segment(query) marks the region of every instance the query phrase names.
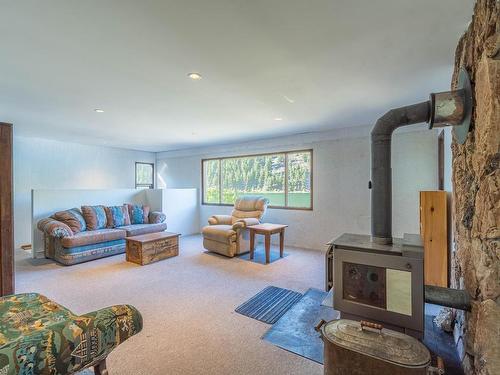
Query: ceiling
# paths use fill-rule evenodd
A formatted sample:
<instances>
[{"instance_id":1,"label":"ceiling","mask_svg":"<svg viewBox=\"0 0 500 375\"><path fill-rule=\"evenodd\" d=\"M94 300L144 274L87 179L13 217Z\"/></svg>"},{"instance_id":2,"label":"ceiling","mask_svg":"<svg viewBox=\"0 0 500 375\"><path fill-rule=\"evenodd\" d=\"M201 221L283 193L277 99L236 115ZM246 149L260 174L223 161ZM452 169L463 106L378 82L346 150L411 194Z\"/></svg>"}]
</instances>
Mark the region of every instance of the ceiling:
<instances>
[{"instance_id":1,"label":"ceiling","mask_svg":"<svg viewBox=\"0 0 500 375\"><path fill-rule=\"evenodd\" d=\"M448 91L456 43L471 19L473 0L384 0L372 1L350 0L133 0L24 0L1 2L0 10L0 121L14 123L15 134L152 151L163 151L253 140L292 134L371 124L388 109L426 99L431 91ZM200 72L203 78L197 82L187 78L188 72Z\"/></svg>"}]
</instances>

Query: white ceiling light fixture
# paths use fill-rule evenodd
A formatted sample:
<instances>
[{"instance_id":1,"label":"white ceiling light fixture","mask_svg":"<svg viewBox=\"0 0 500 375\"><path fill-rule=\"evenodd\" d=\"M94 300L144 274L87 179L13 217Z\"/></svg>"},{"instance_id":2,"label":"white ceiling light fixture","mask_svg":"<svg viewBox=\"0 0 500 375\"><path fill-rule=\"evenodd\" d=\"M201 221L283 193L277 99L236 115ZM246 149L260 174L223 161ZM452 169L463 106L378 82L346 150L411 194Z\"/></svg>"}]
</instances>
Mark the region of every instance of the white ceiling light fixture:
<instances>
[{"instance_id":1,"label":"white ceiling light fixture","mask_svg":"<svg viewBox=\"0 0 500 375\"><path fill-rule=\"evenodd\" d=\"M101 109L98 108L93 110L97 113L103 113L104 111L105 110Z\"/></svg>"},{"instance_id":2,"label":"white ceiling light fixture","mask_svg":"<svg viewBox=\"0 0 500 375\"><path fill-rule=\"evenodd\" d=\"M190 72L192 73L188 73L188 77L193 80L201 80L202 78L201 74L196 72Z\"/></svg>"},{"instance_id":3,"label":"white ceiling light fixture","mask_svg":"<svg viewBox=\"0 0 500 375\"><path fill-rule=\"evenodd\" d=\"M280 117L277 117L273 119L276 121L281 121L284 119Z\"/></svg>"}]
</instances>

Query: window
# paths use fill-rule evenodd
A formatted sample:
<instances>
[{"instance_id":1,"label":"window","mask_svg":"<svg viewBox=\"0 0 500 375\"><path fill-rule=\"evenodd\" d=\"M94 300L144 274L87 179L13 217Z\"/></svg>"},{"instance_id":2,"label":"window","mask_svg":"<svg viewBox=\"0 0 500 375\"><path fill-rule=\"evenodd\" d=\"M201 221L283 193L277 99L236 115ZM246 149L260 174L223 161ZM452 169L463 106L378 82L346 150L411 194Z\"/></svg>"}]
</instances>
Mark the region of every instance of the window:
<instances>
[{"instance_id":1,"label":"window","mask_svg":"<svg viewBox=\"0 0 500 375\"><path fill-rule=\"evenodd\" d=\"M136 179L135 183L136 189L146 188L153 189L154 187L154 164L150 163L136 162L135 167L135 179Z\"/></svg>"},{"instance_id":2,"label":"window","mask_svg":"<svg viewBox=\"0 0 500 375\"><path fill-rule=\"evenodd\" d=\"M228 205L233 205L236 198L245 195L261 195L268 198L271 207L280 208L312 209L312 150L296 151L235 157L208 159L202 160L203 204Z\"/></svg>"}]
</instances>

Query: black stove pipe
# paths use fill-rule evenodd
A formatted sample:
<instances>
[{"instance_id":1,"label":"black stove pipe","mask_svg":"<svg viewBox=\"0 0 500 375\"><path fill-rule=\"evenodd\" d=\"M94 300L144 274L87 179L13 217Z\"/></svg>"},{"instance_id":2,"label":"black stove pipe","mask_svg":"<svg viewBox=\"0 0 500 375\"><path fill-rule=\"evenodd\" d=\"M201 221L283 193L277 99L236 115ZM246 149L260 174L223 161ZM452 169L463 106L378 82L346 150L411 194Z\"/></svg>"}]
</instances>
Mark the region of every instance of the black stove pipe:
<instances>
[{"instance_id":1,"label":"black stove pipe","mask_svg":"<svg viewBox=\"0 0 500 375\"><path fill-rule=\"evenodd\" d=\"M431 101L426 101L420 103L390 110L384 115L378 119L371 133L371 180L370 184L371 192L371 227L372 241L381 244L392 244L392 183L391 160L391 142L392 134L396 129L400 127L429 121L431 114Z\"/></svg>"}]
</instances>

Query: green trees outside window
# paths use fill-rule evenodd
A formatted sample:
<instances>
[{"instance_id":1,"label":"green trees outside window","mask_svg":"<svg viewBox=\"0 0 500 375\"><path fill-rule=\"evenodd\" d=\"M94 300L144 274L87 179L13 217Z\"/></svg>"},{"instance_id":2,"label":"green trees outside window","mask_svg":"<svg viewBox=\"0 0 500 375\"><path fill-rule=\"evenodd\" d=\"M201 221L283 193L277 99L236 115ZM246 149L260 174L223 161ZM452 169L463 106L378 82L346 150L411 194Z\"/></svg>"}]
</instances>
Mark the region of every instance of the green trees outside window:
<instances>
[{"instance_id":1,"label":"green trees outside window","mask_svg":"<svg viewBox=\"0 0 500 375\"><path fill-rule=\"evenodd\" d=\"M311 185L312 155L312 150L267 154L202 160L203 194L203 204L225 204L232 205L237 197L244 195L261 195L267 197L270 202L270 206L279 207L311 209L312 205Z\"/></svg>"},{"instance_id":2,"label":"green trees outside window","mask_svg":"<svg viewBox=\"0 0 500 375\"><path fill-rule=\"evenodd\" d=\"M136 162L135 167L135 183L136 189L141 189L145 188L154 189L154 164L150 163Z\"/></svg>"}]
</instances>

